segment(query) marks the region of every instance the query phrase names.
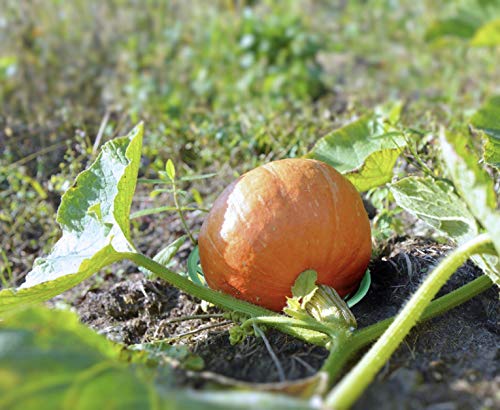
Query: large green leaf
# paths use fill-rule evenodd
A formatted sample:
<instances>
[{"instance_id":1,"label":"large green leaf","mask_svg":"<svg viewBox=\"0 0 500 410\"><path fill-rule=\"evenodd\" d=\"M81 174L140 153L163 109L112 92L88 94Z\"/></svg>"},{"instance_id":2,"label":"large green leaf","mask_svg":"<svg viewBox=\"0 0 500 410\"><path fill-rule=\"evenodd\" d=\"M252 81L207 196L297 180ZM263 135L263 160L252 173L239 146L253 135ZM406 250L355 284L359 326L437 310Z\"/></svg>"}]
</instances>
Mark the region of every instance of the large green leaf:
<instances>
[{"instance_id":1,"label":"large green leaf","mask_svg":"<svg viewBox=\"0 0 500 410\"><path fill-rule=\"evenodd\" d=\"M474 217L464 202L454 191L453 187L446 182L427 177L407 177L391 185L390 188L397 204L404 209L442 233L455 243L461 244L470 240L477 236L479 231ZM476 255L472 259L481 269L494 279L498 271L496 257L489 255Z\"/></svg>"},{"instance_id":2,"label":"large green leaf","mask_svg":"<svg viewBox=\"0 0 500 410\"><path fill-rule=\"evenodd\" d=\"M117 408L132 404L145 409L150 400L148 393L149 388L144 382L140 383L138 376L127 369L127 365L118 361L120 353L119 346L113 344L101 336L80 324L77 315L68 311L51 311L45 308L34 308L5 315L0 327L0 409L11 409L70 408L74 409L97 408Z\"/></svg>"},{"instance_id":3,"label":"large green leaf","mask_svg":"<svg viewBox=\"0 0 500 410\"><path fill-rule=\"evenodd\" d=\"M31 272L27 275L25 283L19 289L6 289L0 292L0 313L13 308L19 305L46 300L76 285L102 268L122 258L121 252L136 252L130 239L129 214L136 183L142 145L143 127L141 123L125 137L118 138L105 144L95 162L78 176L74 186L63 195L56 219L62 228L62 236L47 257L37 259Z\"/></svg>"},{"instance_id":4,"label":"large green leaf","mask_svg":"<svg viewBox=\"0 0 500 410\"><path fill-rule=\"evenodd\" d=\"M347 177L355 185L358 190L363 191L382 185L390 181L393 175L393 169L398 156L406 145L406 141L402 134L395 129L387 120L385 116L379 113L370 113L347 125L330 133L318 141L307 156L330 164Z\"/></svg>"},{"instance_id":5,"label":"large green leaf","mask_svg":"<svg viewBox=\"0 0 500 410\"><path fill-rule=\"evenodd\" d=\"M476 46L495 46L500 45L500 17L485 24L478 29L471 40L471 45Z\"/></svg>"},{"instance_id":6,"label":"large green leaf","mask_svg":"<svg viewBox=\"0 0 500 410\"><path fill-rule=\"evenodd\" d=\"M388 149L384 149L374 152L367 157L361 167L345 174L345 175L359 191L363 192L382 185L391 181L395 164L401 152L401 146L400 148Z\"/></svg>"},{"instance_id":7,"label":"large green leaf","mask_svg":"<svg viewBox=\"0 0 500 410\"><path fill-rule=\"evenodd\" d=\"M175 379L170 366L148 367L145 360L138 360L123 352L123 346L116 345L79 323L77 315L68 311L56 311L45 308L32 308L25 310L7 313L0 325L0 408L25 410L38 409L106 409L110 408L131 409L164 409L168 410L195 409L291 409L296 410L313 408L310 403L275 394L252 392L200 392L180 390L174 386Z\"/></svg>"},{"instance_id":8,"label":"large green leaf","mask_svg":"<svg viewBox=\"0 0 500 410\"><path fill-rule=\"evenodd\" d=\"M441 134L440 139L444 161L457 190L466 203L473 214L490 235L499 256L500 254L500 213L496 208L497 204L497 200L492 180L487 172L479 166L479 159L471 147L471 145L466 137L460 134L447 134L443 131ZM492 269L487 271L493 281L500 286L500 271L499 258L492 257L488 258L492 264Z\"/></svg>"},{"instance_id":9,"label":"large green leaf","mask_svg":"<svg viewBox=\"0 0 500 410\"><path fill-rule=\"evenodd\" d=\"M490 98L471 118L471 124L475 127L484 131L486 138L484 149L483 157L486 162L500 169L500 95L497 95Z\"/></svg>"},{"instance_id":10,"label":"large green leaf","mask_svg":"<svg viewBox=\"0 0 500 410\"><path fill-rule=\"evenodd\" d=\"M452 238L456 242L461 243L473 238L478 234L478 229L474 218L463 201L455 194L452 186L444 181L438 181L429 177L408 177L398 181L390 186L391 191L397 204L404 209L430 225L448 237Z\"/></svg>"}]
</instances>

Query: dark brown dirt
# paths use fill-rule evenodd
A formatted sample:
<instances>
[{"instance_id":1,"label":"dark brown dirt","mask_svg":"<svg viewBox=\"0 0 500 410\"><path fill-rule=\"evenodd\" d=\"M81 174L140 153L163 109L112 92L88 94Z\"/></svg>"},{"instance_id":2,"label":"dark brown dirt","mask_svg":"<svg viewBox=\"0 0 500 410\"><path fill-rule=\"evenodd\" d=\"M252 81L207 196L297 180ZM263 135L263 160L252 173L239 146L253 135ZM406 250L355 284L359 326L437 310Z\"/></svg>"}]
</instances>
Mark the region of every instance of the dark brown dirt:
<instances>
[{"instance_id":1,"label":"dark brown dirt","mask_svg":"<svg viewBox=\"0 0 500 410\"><path fill-rule=\"evenodd\" d=\"M463 305L414 329L357 404L355 409L422 409L443 410L493 408L500 405L498 394L500 379L498 375L499 351L498 317L499 307L496 289L491 289ZM172 320L196 314L216 314L222 312L210 306L205 313L198 301L159 280L148 280L133 267L124 265L119 274L110 274L94 278L60 298L70 302L76 308L83 322L115 341L127 344L141 343L178 336L199 329L195 334L177 339L175 343L186 344L205 361L205 370L240 380L257 383L279 381L278 370L261 338L250 337L240 345L230 346L227 319L220 317L172 322ZM429 271L450 248L424 239L400 239L393 240L389 254L373 262L371 266L373 282L367 297L352 309L362 327L395 314L419 285L425 272ZM288 381L312 375L321 365L327 354L325 349L309 345L276 331L270 330L266 334L272 348L279 360ZM478 276L480 272L470 263L466 263L445 286L441 293L446 293ZM182 375L179 382L200 388L204 383ZM179 265L188 254L189 244L180 251Z\"/></svg>"}]
</instances>

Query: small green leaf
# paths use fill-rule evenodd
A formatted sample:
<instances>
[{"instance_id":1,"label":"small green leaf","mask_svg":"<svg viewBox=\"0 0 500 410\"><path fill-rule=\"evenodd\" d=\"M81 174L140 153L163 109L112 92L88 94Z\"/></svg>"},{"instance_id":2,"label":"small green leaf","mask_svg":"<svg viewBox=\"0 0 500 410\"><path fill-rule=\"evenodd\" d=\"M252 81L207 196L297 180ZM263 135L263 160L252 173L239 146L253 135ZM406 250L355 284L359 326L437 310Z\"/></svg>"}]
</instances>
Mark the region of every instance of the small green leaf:
<instances>
[{"instance_id":1,"label":"small green leaf","mask_svg":"<svg viewBox=\"0 0 500 410\"><path fill-rule=\"evenodd\" d=\"M481 26L475 33L470 43L473 46L495 46L500 45L500 17Z\"/></svg>"},{"instance_id":2,"label":"small green leaf","mask_svg":"<svg viewBox=\"0 0 500 410\"><path fill-rule=\"evenodd\" d=\"M122 258L121 253L136 252L130 238L129 213L135 188L140 160L143 131L143 127L141 123L125 137L115 139L105 144L101 152L93 164L76 178L75 186L69 189L63 196L57 215L57 221L62 229L62 236L47 257L37 259L31 272L27 275L25 283L19 289L5 289L0 292L0 313L24 304L46 300L76 285L102 268Z\"/></svg>"},{"instance_id":3,"label":"small green leaf","mask_svg":"<svg viewBox=\"0 0 500 410\"><path fill-rule=\"evenodd\" d=\"M235 325L236 326L232 326L229 330L229 340L231 345L236 345L241 343L246 339L248 335L247 333L241 326Z\"/></svg>"},{"instance_id":4,"label":"small green leaf","mask_svg":"<svg viewBox=\"0 0 500 410\"><path fill-rule=\"evenodd\" d=\"M368 114L349 124L336 130L319 140L306 156L328 163L351 180L358 190L363 191L379 186L391 180L393 173L393 168L397 158L406 144L404 136L392 126L386 117L390 116L392 121L397 118L397 111L393 110L386 114L374 113Z\"/></svg>"},{"instance_id":5,"label":"small green leaf","mask_svg":"<svg viewBox=\"0 0 500 410\"><path fill-rule=\"evenodd\" d=\"M472 213L490 235L499 256L500 254L500 212L496 209L497 201L492 180L486 171L479 166L479 160L470 143L466 137L460 134L447 134L442 130L440 140L442 148L443 160L456 187L461 196L467 204ZM500 286L499 258L492 256L482 256L490 264L486 272L495 283Z\"/></svg>"},{"instance_id":6,"label":"small green leaf","mask_svg":"<svg viewBox=\"0 0 500 410\"><path fill-rule=\"evenodd\" d=\"M183 235L164 248L156 254L153 258L153 260L165 266L167 266L171 260L177 253L180 247L185 243L188 238L188 235Z\"/></svg>"},{"instance_id":7,"label":"small green leaf","mask_svg":"<svg viewBox=\"0 0 500 410\"><path fill-rule=\"evenodd\" d=\"M318 288L316 284L317 276L317 272L313 270L306 270L299 275L292 286L292 297L287 297L287 304L283 310L287 315L294 317L299 317L308 314L305 307L308 301L309 302Z\"/></svg>"},{"instance_id":8,"label":"small green leaf","mask_svg":"<svg viewBox=\"0 0 500 410\"><path fill-rule=\"evenodd\" d=\"M317 288L316 284L317 276L317 272L313 270L306 270L299 275L296 280L292 288L292 294L294 298L298 298L301 302L302 308L312 298Z\"/></svg>"},{"instance_id":9,"label":"small green leaf","mask_svg":"<svg viewBox=\"0 0 500 410\"><path fill-rule=\"evenodd\" d=\"M94 215L97 220L101 222L102 222L102 215L101 210L100 203L96 203L88 208L87 213L90 215Z\"/></svg>"},{"instance_id":10,"label":"small green leaf","mask_svg":"<svg viewBox=\"0 0 500 410\"><path fill-rule=\"evenodd\" d=\"M347 305L350 308L357 304L365 297L368 292L371 285L371 274L368 268L355 294L346 298Z\"/></svg>"},{"instance_id":11,"label":"small green leaf","mask_svg":"<svg viewBox=\"0 0 500 410\"><path fill-rule=\"evenodd\" d=\"M165 170L167 174L167 175L172 182L175 180L176 170L175 172L175 167L171 159L168 159L166 165Z\"/></svg>"},{"instance_id":12,"label":"small green leaf","mask_svg":"<svg viewBox=\"0 0 500 410\"><path fill-rule=\"evenodd\" d=\"M199 265L200 261L199 254L199 250L198 246L195 246L188 258L187 262L188 276L191 280L193 282L201 286L208 286L205 279L204 275Z\"/></svg>"},{"instance_id":13,"label":"small green leaf","mask_svg":"<svg viewBox=\"0 0 500 410\"><path fill-rule=\"evenodd\" d=\"M197 206L202 207L203 205L203 200L200 193L197 189L193 188L191 189L191 193L195 202L196 202Z\"/></svg>"},{"instance_id":14,"label":"small green leaf","mask_svg":"<svg viewBox=\"0 0 500 410\"><path fill-rule=\"evenodd\" d=\"M500 95L497 95L490 98L471 118L471 123L474 127L482 130L485 134L485 140L483 157L486 162L500 169Z\"/></svg>"}]
</instances>

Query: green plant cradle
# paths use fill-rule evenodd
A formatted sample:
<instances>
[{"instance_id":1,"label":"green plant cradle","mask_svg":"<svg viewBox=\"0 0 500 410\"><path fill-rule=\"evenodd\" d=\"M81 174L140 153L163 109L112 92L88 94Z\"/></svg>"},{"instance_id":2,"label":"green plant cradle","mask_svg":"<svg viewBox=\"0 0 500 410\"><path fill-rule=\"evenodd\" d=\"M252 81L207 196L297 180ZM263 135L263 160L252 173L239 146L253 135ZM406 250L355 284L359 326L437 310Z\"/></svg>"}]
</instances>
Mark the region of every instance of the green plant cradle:
<instances>
[{"instance_id":1,"label":"green plant cradle","mask_svg":"<svg viewBox=\"0 0 500 410\"><path fill-rule=\"evenodd\" d=\"M208 287L202 268L200 264L199 250L198 246L195 246L188 257L187 263L188 275L191 280L195 283L202 286ZM348 294L344 299L350 309L351 308L362 300L366 295L371 285L371 275L368 268L357 290L354 294Z\"/></svg>"}]
</instances>

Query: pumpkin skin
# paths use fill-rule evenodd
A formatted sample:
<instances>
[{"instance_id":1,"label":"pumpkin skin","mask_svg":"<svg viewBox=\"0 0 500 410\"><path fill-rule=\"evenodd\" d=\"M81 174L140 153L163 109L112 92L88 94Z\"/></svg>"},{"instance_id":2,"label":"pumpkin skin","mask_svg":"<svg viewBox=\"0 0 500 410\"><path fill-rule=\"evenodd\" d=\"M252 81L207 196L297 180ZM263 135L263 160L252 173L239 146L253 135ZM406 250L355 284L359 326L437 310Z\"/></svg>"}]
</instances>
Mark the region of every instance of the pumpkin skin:
<instances>
[{"instance_id":1,"label":"pumpkin skin","mask_svg":"<svg viewBox=\"0 0 500 410\"><path fill-rule=\"evenodd\" d=\"M359 194L351 183L332 167L322 162L310 159L286 159L269 163L247 172L228 186L216 200L201 229L199 237L199 251L201 264L208 285L212 288L278 312L286 305L286 296L291 297L291 288L299 274L308 269L314 269L318 274L317 283L331 286L343 297L357 288L365 272L371 256L371 238L370 223Z\"/></svg>"}]
</instances>

